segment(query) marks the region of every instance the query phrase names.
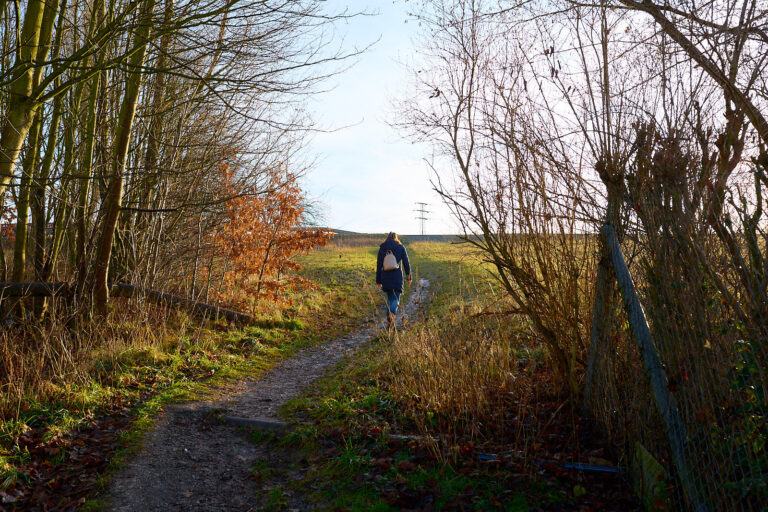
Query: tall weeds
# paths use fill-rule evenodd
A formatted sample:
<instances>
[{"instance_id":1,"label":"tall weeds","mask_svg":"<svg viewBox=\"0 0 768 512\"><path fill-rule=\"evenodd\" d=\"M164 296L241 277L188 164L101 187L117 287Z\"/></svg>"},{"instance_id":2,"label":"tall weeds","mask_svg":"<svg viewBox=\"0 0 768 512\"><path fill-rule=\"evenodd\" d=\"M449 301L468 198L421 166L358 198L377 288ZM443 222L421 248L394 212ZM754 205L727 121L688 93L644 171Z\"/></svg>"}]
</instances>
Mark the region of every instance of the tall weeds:
<instances>
[{"instance_id":1,"label":"tall weeds","mask_svg":"<svg viewBox=\"0 0 768 512\"><path fill-rule=\"evenodd\" d=\"M487 271L490 266L482 263L466 244L456 249L446 244L417 243L413 245L415 250L414 265L431 280L429 303L424 306L420 319L408 329L390 333L384 344L378 377L404 410L406 417L413 421L439 458L457 459L471 446L482 446L484 450L525 450L535 444L536 433L532 417L536 414L537 402L531 395L541 391L543 387L533 385L533 375L548 364L546 351L534 348L538 334L524 316L518 314L513 304Z\"/></svg>"},{"instance_id":2,"label":"tall weeds","mask_svg":"<svg viewBox=\"0 0 768 512\"><path fill-rule=\"evenodd\" d=\"M434 418L451 419L445 426L456 431L469 432L472 436L480 435L495 415L504 411L494 409L499 405L498 394L514 391L517 358L499 320L480 324L458 313L444 318L444 325L436 329L432 326L422 326L413 332L392 335L388 357L391 361L394 389L407 400L416 418L424 418L425 426Z\"/></svg>"},{"instance_id":3,"label":"tall weeds","mask_svg":"<svg viewBox=\"0 0 768 512\"><path fill-rule=\"evenodd\" d=\"M188 331L189 320L182 315L146 304L126 301L123 306L112 311L109 317L100 321L91 321L79 316L51 315L49 321L42 323L32 321L16 324L0 331L0 418L9 419L16 416L25 399L32 398L39 402L64 398L73 390L100 379L98 367L115 360L122 353L129 349L137 350L163 347L168 348L181 343Z\"/></svg>"}]
</instances>

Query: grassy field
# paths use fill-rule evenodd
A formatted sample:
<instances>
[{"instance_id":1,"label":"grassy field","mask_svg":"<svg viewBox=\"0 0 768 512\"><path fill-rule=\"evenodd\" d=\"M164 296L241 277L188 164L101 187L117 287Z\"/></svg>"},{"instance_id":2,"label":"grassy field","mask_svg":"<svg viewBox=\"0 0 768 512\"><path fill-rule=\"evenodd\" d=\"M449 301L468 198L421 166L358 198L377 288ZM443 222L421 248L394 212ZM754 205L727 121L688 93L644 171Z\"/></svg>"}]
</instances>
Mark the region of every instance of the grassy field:
<instances>
[{"instance_id":1,"label":"grassy field","mask_svg":"<svg viewBox=\"0 0 768 512\"><path fill-rule=\"evenodd\" d=\"M279 442L284 449L298 450L312 467L303 480L290 484L290 491L309 495L317 510L636 510L635 502L623 481L613 475L591 475L563 470L560 461L586 459L585 453L609 458L609 449L598 444L589 428L571 428L582 419L547 379L547 355L537 344L530 327L510 312L510 305L482 260L468 246L421 241L408 246L415 274L431 281L430 300L407 330L378 336L367 348L316 385L312 392L289 403L284 410L285 418L296 423L296 432L281 439L257 436L254 442ZM288 505L281 492L273 492L267 501L277 511Z\"/></svg>"},{"instance_id":2,"label":"grassy field","mask_svg":"<svg viewBox=\"0 0 768 512\"><path fill-rule=\"evenodd\" d=\"M477 254L467 246L441 242L415 242L408 245L415 280L426 277L430 282L429 298L405 329L380 335L284 409L284 417L297 426L294 432L279 438L254 433L254 441L297 453L308 471L305 478L285 490L299 493L323 510L633 510L634 501L618 477L568 472L560 463L572 460L612 463L610 448L601 445L568 401L548 380L546 352L540 348L530 326L514 314L507 298ZM200 399L240 378L254 377L302 347L332 339L384 316L384 298L373 282L377 239L363 243L332 245L302 257L302 274L316 284L293 295L288 305L261 304L258 323L243 330L216 323L199 324L175 311L149 318L127 308L122 316L115 315L100 335L101 346L79 354L66 372L42 372L33 380L1 381L4 391L0 427L0 498L10 497L22 503L99 508L88 499L105 486L109 474L132 452L162 406L171 401ZM289 506L279 487L260 501L276 511ZM253 478L269 479L290 468L257 467Z\"/></svg>"},{"instance_id":3,"label":"grassy field","mask_svg":"<svg viewBox=\"0 0 768 512\"><path fill-rule=\"evenodd\" d=\"M299 348L338 337L374 317L376 288L373 277L375 258L367 248L330 248L318 250L304 259L303 275L313 280L316 286L295 294L287 305L264 304L257 324L244 329L234 329L222 323L199 323L176 311L150 312L133 307L118 308L101 328L92 330L89 344L75 343L65 326L55 325L41 329L26 340L7 332L0 347L0 362L6 370L0 378L0 499L22 501L43 488L45 495L37 506L73 506L103 484L103 476L119 465L122 457L133 450L164 403L201 398L212 390L244 377L254 377ZM88 445L87 458L82 456L83 445ZM18 346L36 347L24 352Z\"/></svg>"}]
</instances>

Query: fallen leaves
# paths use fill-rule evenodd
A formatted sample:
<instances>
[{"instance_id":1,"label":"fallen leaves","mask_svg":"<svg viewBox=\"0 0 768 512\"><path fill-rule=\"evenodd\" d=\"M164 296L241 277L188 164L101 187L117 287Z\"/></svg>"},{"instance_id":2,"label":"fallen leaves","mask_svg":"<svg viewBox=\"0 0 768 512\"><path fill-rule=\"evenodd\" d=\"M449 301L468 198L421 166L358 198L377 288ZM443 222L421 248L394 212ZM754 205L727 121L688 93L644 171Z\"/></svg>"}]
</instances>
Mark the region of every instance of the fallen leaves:
<instances>
[{"instance_id":1,"label":"fallen leaves","mask_svg":"<svg viewBox=\"0 0 768 512\"><path fill-rule=\"evenodd\" d=\"M0 494L0 502L12 510L74 511L79 509L98 488L99 477L106 469L115 452L119 433L128 427L131 421L128 408L117 404L113 409L98 417L91 419L66 435L48 436L48 428L44 426L28 428L17 439L11 450L20 461L13 470L17 476Z\"/></svg>"}]
</instances>

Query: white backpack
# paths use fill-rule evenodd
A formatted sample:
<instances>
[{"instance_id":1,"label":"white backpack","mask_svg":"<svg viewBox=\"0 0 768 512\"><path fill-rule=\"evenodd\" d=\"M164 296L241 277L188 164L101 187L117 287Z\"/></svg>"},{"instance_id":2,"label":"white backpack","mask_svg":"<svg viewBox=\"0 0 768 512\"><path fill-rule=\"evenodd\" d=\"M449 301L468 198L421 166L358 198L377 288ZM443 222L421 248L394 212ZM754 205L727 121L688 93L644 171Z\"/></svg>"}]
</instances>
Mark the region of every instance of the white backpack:
<instances>
[{"instance_id":1,"label":"white backpack","mask_svg":"<svg viewBox=\"0 0 768 512\"><path fill-rule=\"evenodd\" d=\"M395 256L391 250L388 250L384 257L382 266L382 270L386 271L390 271L395 270L399 268L399 264Z\"/></svg>"}]
</instances>

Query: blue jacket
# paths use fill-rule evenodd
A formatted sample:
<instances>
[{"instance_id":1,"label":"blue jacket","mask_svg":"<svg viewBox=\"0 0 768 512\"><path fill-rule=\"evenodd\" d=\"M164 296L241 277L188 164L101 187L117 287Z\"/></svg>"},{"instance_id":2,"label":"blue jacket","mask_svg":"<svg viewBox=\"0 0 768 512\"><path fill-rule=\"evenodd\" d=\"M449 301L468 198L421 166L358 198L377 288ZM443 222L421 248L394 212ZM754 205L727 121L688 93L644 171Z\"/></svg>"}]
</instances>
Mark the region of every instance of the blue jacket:
<instances>
[{"instance_id":1,"label":"blue jacket","mask_svg":"<svg viewBox=\"0 0 768 512\"><path fill-rule=\"evenodd\" d=\"M411 272L408 256L405 247L395 241L390 239L381 244L378 252L376 274L376 283L381 284L384 291L391 290L403 291L403 269L406 275L410 276ZM390 271L383 271L382 268L384 257L388 250L392 252L400 264L398 269Z\"/></svg>"}]
</instances>

